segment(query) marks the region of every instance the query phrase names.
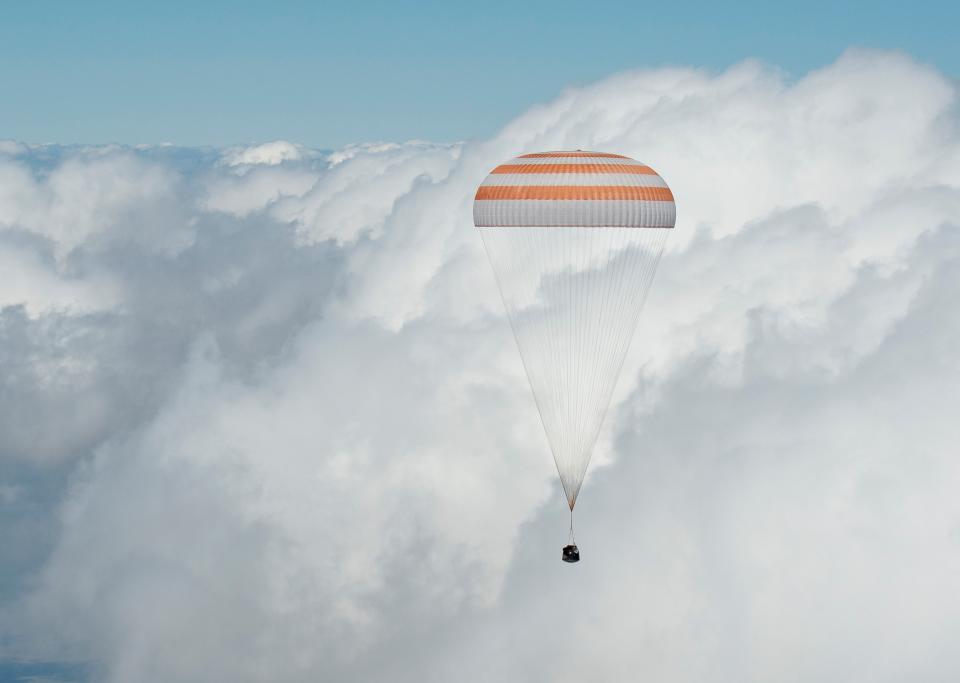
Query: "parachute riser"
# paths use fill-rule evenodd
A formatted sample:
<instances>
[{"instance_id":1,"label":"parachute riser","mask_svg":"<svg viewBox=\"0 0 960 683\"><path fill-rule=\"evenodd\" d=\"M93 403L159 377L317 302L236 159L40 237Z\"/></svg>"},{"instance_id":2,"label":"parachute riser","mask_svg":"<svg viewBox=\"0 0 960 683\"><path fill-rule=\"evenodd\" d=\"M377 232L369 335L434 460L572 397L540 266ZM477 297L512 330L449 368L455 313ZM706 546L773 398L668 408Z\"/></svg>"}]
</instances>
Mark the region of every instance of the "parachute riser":
<instances>
[{"instance_id":1,"label":"parachute riser","mask_svg":"<svg viewBox=\"0 0 960 683\"><path fill-rule=\"evenodd\" d=\"M574 563L579 562L579 550L576 544L575 539L573 525L573 506L570 506L570 523L568 541L568 545L562 549L562 561L569 563Z\"/></svg>"}]
</instances>

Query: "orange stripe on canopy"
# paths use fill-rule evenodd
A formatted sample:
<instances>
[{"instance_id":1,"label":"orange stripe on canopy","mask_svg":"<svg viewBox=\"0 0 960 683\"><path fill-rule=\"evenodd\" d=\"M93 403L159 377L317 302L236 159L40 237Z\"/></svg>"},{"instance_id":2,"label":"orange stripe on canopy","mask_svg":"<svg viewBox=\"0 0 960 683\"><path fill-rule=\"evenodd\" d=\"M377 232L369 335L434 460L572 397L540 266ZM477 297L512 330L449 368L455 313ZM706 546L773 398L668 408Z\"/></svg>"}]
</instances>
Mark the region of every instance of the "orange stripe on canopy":
<instances>
[{"instance_id":1,"label":"orange stripe on canopy","mask_svg":"<svg viewBox=\"0 0 960 683\"><path fill-rule=\"evenodd\" d=\"M565 151L552 152L534 153L521 155L519 158L539 158L562 157L592 157L613 158L626 159L630 157L609 153L579 151Z\"/></svg>"},{"instance_id":2,"label":"orange stripe on canopy","mask_svg":"<svg viewBox=\"0 0 960 683\"><path fill-rule=\"evenodd\" d=\"M503 164L493 170L491 174L548 174L571 173L596 174L633 174L656 175L655 171L648 166L640 165L612 164Z\"/></svg>"},{"instance_id":3,"label":"orange stripe on canopy","mask_svg":"<svg viewBox=\"0 0 960 683\"><path fill-rule=\"evenodd\" d=\"M626 186L480 186L474 200L549 200L553 199L568 200L627 200L674 201L671 189L662 187Z\"/></svg>"}]
</instances>

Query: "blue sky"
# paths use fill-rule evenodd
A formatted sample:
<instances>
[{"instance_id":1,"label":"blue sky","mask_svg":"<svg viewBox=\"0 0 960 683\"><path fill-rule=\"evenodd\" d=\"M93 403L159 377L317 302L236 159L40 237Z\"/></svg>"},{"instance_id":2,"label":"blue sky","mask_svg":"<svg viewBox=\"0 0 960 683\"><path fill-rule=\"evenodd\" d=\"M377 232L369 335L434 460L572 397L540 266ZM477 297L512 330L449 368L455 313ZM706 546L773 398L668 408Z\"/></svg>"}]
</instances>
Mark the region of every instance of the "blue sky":
<instances>
[{"instance_id":1,"label":"blue sky","mask_svg":"<svg viewBox=\"0 0 960 683\"><path fill-rule=\"evenodd\" d=\"M4 2L0 19L0 137L36 142L228 144L284 138L323 148L369 140L460 140L487 136L531 104L549 99L566 86L586 83L613 72L637 67L682 64L718 69L750 56L760 58L797 75L831 62L850 45L900 49L956 78L960 72L960 53L955 46L955 31L960 15L955 3L874 2L837 7L834 2L760 3L523 2L183 2Z\"/></svg>"}]
</instances>

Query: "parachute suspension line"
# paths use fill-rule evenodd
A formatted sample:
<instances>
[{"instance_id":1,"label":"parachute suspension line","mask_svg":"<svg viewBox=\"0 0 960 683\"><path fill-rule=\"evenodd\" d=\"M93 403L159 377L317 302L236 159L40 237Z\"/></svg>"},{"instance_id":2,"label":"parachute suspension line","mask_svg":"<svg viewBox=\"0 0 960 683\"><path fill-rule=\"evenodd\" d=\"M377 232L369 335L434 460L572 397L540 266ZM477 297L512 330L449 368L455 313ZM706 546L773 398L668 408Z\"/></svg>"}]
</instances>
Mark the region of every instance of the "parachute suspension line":
<instances>
[{"instance_id":1,"label":"parachute suspension line","mask_svg":"<svg viewBox=\"0 0 960 683\"><path fill-rule=\"evenodd\" d=\"M506 308L507 316L565 491L568 504L575 502L613 393L669 230L656 228L534 227L483 227L479 230Z\"/></svg>"},{"instance_id":2,"label":"parachute suspension line","mask_svg":"<svg viewBox=\"0 0 960 683\"><path fill-rule=\"evenodd\" d=\"M574 533L573 522L573 508L571 505L570 510L570 523L568 539L568 545L576 545Z\"/></svg>"}]
</instances>

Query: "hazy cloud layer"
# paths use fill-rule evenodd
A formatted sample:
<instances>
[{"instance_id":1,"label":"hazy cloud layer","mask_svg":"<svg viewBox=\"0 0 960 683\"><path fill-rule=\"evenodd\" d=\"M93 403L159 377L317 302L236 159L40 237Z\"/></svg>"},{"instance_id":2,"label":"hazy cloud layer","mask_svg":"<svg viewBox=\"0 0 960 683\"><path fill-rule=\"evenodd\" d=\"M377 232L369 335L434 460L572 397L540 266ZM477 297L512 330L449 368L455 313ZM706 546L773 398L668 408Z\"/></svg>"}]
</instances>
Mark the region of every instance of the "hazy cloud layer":
<instances>
[{"instance_id":1,"label":"hazy cloud layer","mask_svg":"<svg viewBox=\"0 0 960 683\"><path fill-rule=\"evenodd\" d=\"M572 91L517 118L492 140L454 145L424 143L358 145L328 154L283 141L232 150L0 145L0 530L0 653L6 657L83 663L94 679L114 682L385 680L953 681L960 675L954 635L960 628L960 469L955 405L960 366L960 150L956 85L928 67L891 53L855 52L795 82L760 64L746 62L719 75L679 68L627 73ZM586 559L573 568L558 562L566 531L565 505L470 211L474 187L493 165L523 151L565 148L619 151L652 164L675 190L680 219L655 285L578 509L578 537Z\"/></svg>"}]
</instances>

